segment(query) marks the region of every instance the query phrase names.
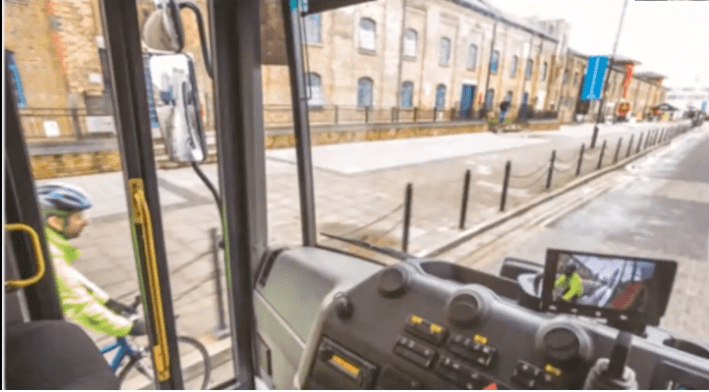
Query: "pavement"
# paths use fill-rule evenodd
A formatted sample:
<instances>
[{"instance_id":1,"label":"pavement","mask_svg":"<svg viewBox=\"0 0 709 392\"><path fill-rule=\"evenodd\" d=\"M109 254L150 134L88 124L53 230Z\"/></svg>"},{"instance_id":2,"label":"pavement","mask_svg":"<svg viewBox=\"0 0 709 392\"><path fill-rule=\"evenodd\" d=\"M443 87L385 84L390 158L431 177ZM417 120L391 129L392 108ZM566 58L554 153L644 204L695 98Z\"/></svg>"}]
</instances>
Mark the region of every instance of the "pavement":
<instances>
[{"instance_id":1,"label":"pavement","mask_svg":"<svg viewBox=\"0 0 709 392\"><path fill-rule=\"evenodd\" d=\"M504 257L518 258L543 264L547 248L553 248L677 261L678 269L666 314L659 326L705 342L709 341L709 288L706 284L709 276L709 163L706 152L709 147L709 125L674 139L669 147L657 149L646 156L576 190L567 196L558 198L546 210L532 211L523 218L525 222L511 222L504 227L490 231L457 248L437 256L489 273L498 274Z\"/></svg>"},{"instance_id":2,"label":"pavement","mask_svg":"<svg viewBox=\"0 0 709 392\"><path fill-rule=\"evenodd\" d=\"M409 252L414 253L446 241L458 234L464 172L471 169L472 179L466 222L467 227L499 216L500 194L505 162L512 161L512 175L507 203L508 210L520 205L545 192L547 165L552 149L557 151L552 189L574 180L581 142L589 145L593 124L563 126L559 131L543 131L494 134L487 133L323 146L313 147L315 199L318 231L349 235L396 248L401 246L404 193L407 182L413 184L413 197ZM164 234L171 277L170 284L176 311L178 333L211 341L217 322L214 270L209 229L219 227L217 209L209 191L190 168L158 171L159 187ZM95 206L86 214L91 223L74 243L84 252L75 266L111 295L126 301L137 292L137 278L127 211L123 173L107 173L64 178L60 180L80 186L91 196ZM301 242L297 178L292 149L266 151L269 245L297 245ZM631 134L634 139L633 154L641 132L673 126L668 123L602 125L596 150L584 153L581 174L595 171L603 140L609 140L601 166L611 165L619 137L623 139L620 150L624 156ZM357 253L355 248L321 237L321 243ZM205 165L202 170L217 185L216 165ZM111 338L92 333L98 345L109 343Z\"/></svg>"}]
</instances>

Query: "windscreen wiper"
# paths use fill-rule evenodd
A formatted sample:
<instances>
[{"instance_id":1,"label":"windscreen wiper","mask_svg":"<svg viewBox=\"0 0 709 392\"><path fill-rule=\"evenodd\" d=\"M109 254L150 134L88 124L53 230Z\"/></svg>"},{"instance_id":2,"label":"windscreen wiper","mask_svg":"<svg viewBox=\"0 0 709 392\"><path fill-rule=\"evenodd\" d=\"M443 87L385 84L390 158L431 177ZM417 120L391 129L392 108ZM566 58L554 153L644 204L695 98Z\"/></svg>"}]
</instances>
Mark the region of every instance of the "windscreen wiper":
<instances>
[{"instance_id":1,"label":"windscreen wiper","mask_svg":"<svg viewBox=\"0 0 709 392\"><path fill-rule=\"evenodd\" d=\"M321 235L344 242L348 243L392 257L399 260L403 261L411 259L416 259L418 258L402 251L398 251L393 249L372 244L361 240L344 237L339 236L321 232Z\"/></svg>"}]
</instances>

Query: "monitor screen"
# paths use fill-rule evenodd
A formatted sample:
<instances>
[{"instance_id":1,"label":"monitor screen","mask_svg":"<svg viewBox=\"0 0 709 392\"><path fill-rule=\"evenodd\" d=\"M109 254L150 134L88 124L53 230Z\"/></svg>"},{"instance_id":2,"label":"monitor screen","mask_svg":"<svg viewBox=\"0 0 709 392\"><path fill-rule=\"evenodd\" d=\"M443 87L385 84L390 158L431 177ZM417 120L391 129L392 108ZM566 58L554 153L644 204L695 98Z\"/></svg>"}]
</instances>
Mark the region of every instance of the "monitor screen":
<instances>
[{"instance_id":1,"label":"monitor screen","mask_svg":"<svg viewBox=\"0 0 709 392\"><path fill-rule=\"evenodd\" d=\"M543 306L548 310L607 318L611 316L641 318L643 322L649 325L657 325L665 311L676 272L676 262L633 257L608 255L549 249L547 255L542 295Z\"/></svg>"}]
</instances>

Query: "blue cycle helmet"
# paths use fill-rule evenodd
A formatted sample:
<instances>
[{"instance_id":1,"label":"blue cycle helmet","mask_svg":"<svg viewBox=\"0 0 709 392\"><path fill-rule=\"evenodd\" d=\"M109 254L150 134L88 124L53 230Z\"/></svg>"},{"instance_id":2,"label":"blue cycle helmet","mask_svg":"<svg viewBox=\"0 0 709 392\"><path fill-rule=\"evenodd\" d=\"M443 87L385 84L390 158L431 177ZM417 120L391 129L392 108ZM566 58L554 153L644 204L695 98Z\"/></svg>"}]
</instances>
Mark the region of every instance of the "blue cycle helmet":
<instances>
[{"instance_id":1,"label":"blue cycle helmet","mask_svg":"<svg viewBox=\"0 0 709 392\"><path fill-rule=\"evenodd\" d=\"M89 209L92 205L88 196L84 191L77 187L71 185L59 183L40 185L37 189L40 205L45 217L52 215L66 216L72 213Z\"/></svg>"}]
</instances>

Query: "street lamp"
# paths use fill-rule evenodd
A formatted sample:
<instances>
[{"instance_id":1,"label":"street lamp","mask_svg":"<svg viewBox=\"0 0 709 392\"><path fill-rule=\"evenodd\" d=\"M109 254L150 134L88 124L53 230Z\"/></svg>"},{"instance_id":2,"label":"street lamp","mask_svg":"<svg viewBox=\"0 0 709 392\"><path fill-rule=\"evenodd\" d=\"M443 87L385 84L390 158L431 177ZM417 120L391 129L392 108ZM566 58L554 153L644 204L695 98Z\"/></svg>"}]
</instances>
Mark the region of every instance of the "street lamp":
<instances>
[{"instance_id":1,"label":"street lamp","mask_svg":"<svg viewBox=\"0 0 709 392\"><path fill-rule=\"evenodd\" d=\"M590 147L592 149L596 148L595 147L599 129L598 125L600 122L602 117L605 97L608 86L612 68L617 51L618 42L622 28L625 12L628 4L628 0L625 0L624 3L618 28L613 49L612 55L609 61L607 72L605 80L604 87L601 97L598 114L594 128L592 139Z\"/></svg>"}]
</instances>

